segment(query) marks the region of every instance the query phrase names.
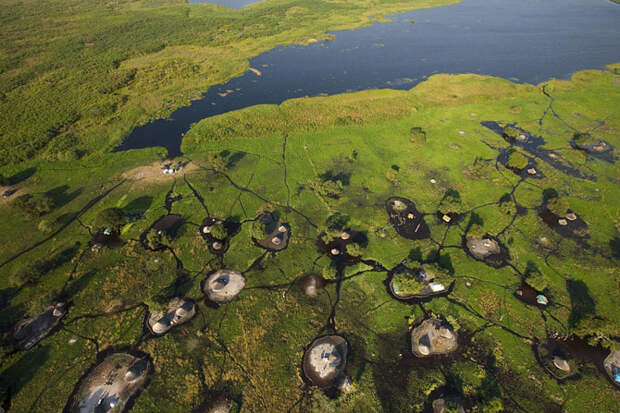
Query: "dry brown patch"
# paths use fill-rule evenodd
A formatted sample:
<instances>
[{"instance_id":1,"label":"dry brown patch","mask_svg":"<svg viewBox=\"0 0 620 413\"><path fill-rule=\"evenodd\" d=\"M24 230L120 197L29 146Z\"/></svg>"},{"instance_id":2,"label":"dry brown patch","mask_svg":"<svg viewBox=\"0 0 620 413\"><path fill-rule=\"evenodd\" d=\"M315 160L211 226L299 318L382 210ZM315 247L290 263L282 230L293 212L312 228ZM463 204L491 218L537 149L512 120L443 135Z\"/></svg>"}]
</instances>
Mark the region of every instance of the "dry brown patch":
<instances>
[{"instance_id":1,"label":"dry brown patch","mask_svg":"<svg viewBox=\"0 0 620 413\"><path fill-rule=\"evenodd\" d=\"M154 183L171 181L176 177L198 170L198 165L191 163L191 162L184 166L183 170L177 172L173 175L166 175L162 173L162 168L166 163L158 161L150 165L138 167L122 173L122 177L128 180L138 181L146 183Z\"/></svg>"}]
</instances>

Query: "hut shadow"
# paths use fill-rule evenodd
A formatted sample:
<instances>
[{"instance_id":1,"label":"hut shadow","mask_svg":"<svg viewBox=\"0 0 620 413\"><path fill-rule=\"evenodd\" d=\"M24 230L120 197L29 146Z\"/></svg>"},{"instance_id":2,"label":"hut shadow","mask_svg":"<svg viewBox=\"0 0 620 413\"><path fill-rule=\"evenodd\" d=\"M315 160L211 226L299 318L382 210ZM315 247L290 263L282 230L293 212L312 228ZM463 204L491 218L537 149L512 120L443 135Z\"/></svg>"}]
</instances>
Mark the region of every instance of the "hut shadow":
<instances>
[{"instance_id":1,"label":"hut shadow","mask_svg":"<svg viewBox=\"0 0 620 413\"><path fill-rule=\"evenodd\" d=\"M61 185L50 190L45 193L54 200L56 208L62 207L72 201L82 193L82 189L80 188L75 190L71 192L67 192L70 187L67 185Z\"/></svg>"},{"instance_id":2,"label":"hut shadow","mask_svg":"<svg viewBox=\"0 0 620 413\"><path fill-rule=\"evenodd\" d=\"M595 302L590 294L587 286L583 281L579 280L568 279L566 282L566 286L568 291L571 303L571 312L569 318L569 326L572 328L576 326L583 319L590 315L595 313Z\"/></svg>"},{"instance_id":3,"label":"hut shadow","mask_svg":"<svg viewBox=\"0 0 620 413\"><path fill-rule=\"evenodd\" d=\"M0 374L0 388L4 387L9 390L9 394L16 394L33 378L39 368L42 367L49 358L50 347L45 345L24 353L20 359L14 363Z\"/></svg>"},{"instance_id":4,"label":"hut shadow","mask_svg":"<svg viewBox=\"0 0 620 413\"><path fill-rule=\"evenodd\" d=\"M8 178L8 182L12 185L16 185L24 181L32 176L36 172L36 168L35 167L31 167L23 170Z\"/></svg>"}]
</instances>

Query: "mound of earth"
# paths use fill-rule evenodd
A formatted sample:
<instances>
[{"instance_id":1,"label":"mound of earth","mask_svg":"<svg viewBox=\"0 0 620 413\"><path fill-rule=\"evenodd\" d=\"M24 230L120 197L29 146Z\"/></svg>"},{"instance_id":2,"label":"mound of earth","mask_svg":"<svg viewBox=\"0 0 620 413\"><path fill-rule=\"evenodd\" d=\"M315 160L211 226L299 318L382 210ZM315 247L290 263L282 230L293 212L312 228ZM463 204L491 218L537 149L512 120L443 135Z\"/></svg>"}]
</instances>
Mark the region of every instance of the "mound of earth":
<instances>
[{"instance_id":1,"label":"mound of earth","mask_svg":"<svg viewBox=\"0 0 620 413\"><path fill-rule=\"evenodd\" d=\"M149 360L145 358L141 358L125 353L114 353L109 355L88 374L81 382L75 395L74 400L66 410L72 412L122 412L129 400L139 392L143 385L151 367Z\"/></svg>"},{"instance_id":2,"label":"mound of earth","mask_svg":"<svg viewBox=\"0 0 620 413\"><path fill-rule=\"evenodd\" d=\"M310 274L303 277L300 281L300 286L306 295L312 297L316 297L318 294L318 290L323 289L326 283L324 278L320 275L316 274Z\"/></svg>"},{"instance_id":3,"label":"mound of earth","mask_svg":"<svg viewBox=\"0 0 620 413\"><path fill-rule=\"evenodd\" d=\"M620 350L611 351L605 359L603 364L606 372L617 387L620 387Z\"/></svg>"},{"instance_id":4,"label":"mound of earth","mask_svg":"<svg viewBox=\"0 0 620 413\"><path fill-rule=\"evenodd\" d=\"M58 303L50 307L45 311L37 316L23 320L16 325L14 329L13 338L17 348L24 350L28 350L50 333L53 328L57 326L62 318L67 314L68 308L65 303Z\"/></svg>"},{"instance_id":5,"label":"mound of earth","mask_svg":"<svg viewBox=\"0 0 620 413\"><path fill-rule=\"evenodd\" d=\"M485 262L488 265L495 267L500 267L506 264L506 262L509 258L509 255L507 251L498 240L488 235L483 237L465 237L465 246L468 253L477 260Z\"/></svg>"},{"instance_id":6,"label":"mound of earth","mask_svg":"<svg viewBox=\"0 0 620 413\"><path fill-rule=\"evenodd\" d=\"M433 355L438 355L447 354L456 350L458 345L457 341L458 337L452 326L446 321L435 318L431 318L425 320L411 331L411 342L413 354L418 357L425 357Z\"/></svg>"},{"instance_id":7,"label":"mound of earth","mask_svg":"<svg viewBox=\"0 0 620 413\"><path fill-rule=\"evenodd\" d=\"M413 202L405 198L397 197L391 197L386 202L386 209L391 224L399 235L407 239L416 240L424 239L430 237L430 231L422 213L417 210Z\"/></svg>"},{"instance_id":8,"label":"mound of earth","mask_svg":"<svg viewBox=\"0 0 620 413\"><path fill-rule=\"evenodd\" d=\"M315 339L306 350L304 354L302 364L303 374L311 384L323 388L328 388L337 386L343 381L348 352L348 344L345 338L339 335L326 335Z\"/></svg>"},{"instance_id":9,"label":"mound of earth","mask_svg":"<svg viewBox=\"0 0 620 413\"><path fill-rule=\"evenodd\" d=\"M257 217L254 225L258 227L261 226L260 230L253 233L253 240L261 247L271 251L280 251L284 249L288 246L290 235L290 228L288 224L279 221L270 213L265 213ZM260 238L256 236L260 233Z\"/></svg>"},{"instance_id":10,"label":"mound of earth","mask_svg":"<svg viewBox=\"0 0 620 413\"><path fill-rule=\"evenodd\" d=\"M240 272L235 270L221 269L213 273L204 281L203 290L209 300L216 303L226 303L231 301L236 298L243 289L245 287L246 281L245 277Z\"/></svg>"},{"instance_id":11,"label":"mound of earth","mask_svg":"<svg viewBox=\"0 0 620 413\"><path fill-rule=\"evenodd\" d=\"M190 320L195 315L196 311L195 303L191 300L186 300L174 297L169 303L166 312L160 311L153 312L148 316L147 324L152 333L158 335L164 334L173 327L184 323Z\"/></svg>"}]
</instances>

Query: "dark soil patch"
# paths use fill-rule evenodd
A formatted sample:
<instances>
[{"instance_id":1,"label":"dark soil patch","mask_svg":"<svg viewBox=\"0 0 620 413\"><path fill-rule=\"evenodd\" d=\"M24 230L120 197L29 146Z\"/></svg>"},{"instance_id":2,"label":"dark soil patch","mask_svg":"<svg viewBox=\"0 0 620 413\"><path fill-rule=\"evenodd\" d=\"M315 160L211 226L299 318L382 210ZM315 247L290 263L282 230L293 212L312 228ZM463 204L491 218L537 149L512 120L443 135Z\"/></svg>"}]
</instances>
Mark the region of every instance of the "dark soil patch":
<instances>
[{"instance_id":1,"label":"dark soil patch","mask_svg":"<svg viewBox=\"0 0 620 413\"><path fill-rule=\"evenodd\" d=\"M368 240L366 234L361 232L353 231L347 229L343 231L351 236L347 239L343 239L339 237L333 239L329 242L325 243L322 238L325 233L318 234L317 245L319 252L328 255L336 264L337 268L356 264L361 261L361 257L351 255L346 252L346 246L349 244L355 243L359 245L367 245ZM338 254L334 255L331 251L338 250Z\"/></svg>"},{"instance_id":2,"label":"dark soil patch","mask_svg":"<svg viewBox=\"0 0 620 413\"><path fill-rule=\"evenodd\" d=\"M99 231L93 235L92 239L92 243L96 245L101 245L110 248L118 248L123 247L124 243L120 237L120 233L117 231L112 232L108 234L104 233L104 231Z\"/></svg>"},{"instance_id":3,"label":"dark soil patch","mask_svg":"<svg viewBox=\"0 0 620 413\"><path fill-rule=\"evenodd\" d=\"M539 292L532 287L526 283L522 283L519 289L515 291L514 295L518 299L528 305L535 306L541 308L545 308L551 305L551 302L546 294L542 294L549 300L547 305L540 304L537 300L537 296L542 293Z\"/></svg>"},{"instance_id":4,"label":"dark soil patch","mask_svg":"<svg viewBox=\"0 0 620 413\"><path fill-rule=\"evenodd\" d=\"M526 152L548 164L555 169L568 175L582 179L596 181L596 176L587 174L577 167L566 160L560 155L554 151L544 148L546 142L542 137L536 136L527 131L512 124L506 126L512 126L523 134L527 136L527 139L523 141L516 139L510 144L518 147L523 148ZM480 124L504 138L504 128L498 122L490 121L485 121Z\"/></svg>"},{"instance_id":5,"label":"dark soil patch","mask_svg":"<svg viewBox=\"0 0 620 413\"><path fill-rule=\"evenodd\" d=\"M462 222L466 215L467 214L461 214L453 212L448 213L444 213L438 210L435 214L437 218L437 222L441 224L454 225L459 223ZM444 215L449 217L449 221L444 220Z\"/></svg>"},{"instance_id":6,"label":"dark soil patch","mask_svg":"<svg viewBox=\"0 0 620 413\"><path fill-rule=\"evenodd\" d=\"M430 237L430 230L424 219L424 214L417 210L414 203L406 198L396 197L391 197L386 202L386 210L388 214L390 223L399 235L407 239L414 240L418 240L425 239Z\"/></svg>"},{"instance_id":7,"label":"dark soil patch","mask_svg":"<svg viewBox=\"0 0 620 413\"><path fill-rule=\"evenodd\" d=\"M290 233L291 229L289 224L280 222L270 213L264 213L255 219L264 223L267 235L264 239L257 239L253 238L254 243L258 246L267 250L276 252L286 249L291 235ZM280 240L274 243L274 239Z\"/></svg>"},{"instance_id":8,"label":"dark soil patch","mask_svg":"<svg viewBox=\"0 0 620 413\"><path fill-rule=\"evenodd\" d=\"M528 164L523 168L519 168L513 167L508 165L508 160L510 155L510 151L508 150L501 149L499 154L496 160L507 169L511 171L516 175L524 179L526 178L537 179L543 179L545 176L540 169L535 159L530 157L526 157L528 160Z\"/></svg>"},{"instance_id":9,"label":"dark soil patch","mask_svg":"<svg viewBox=\"0 0 620 413\"><path fill-rule=\"evenodd\" d=\"M561 341L549 340L548 342L544 343L535 342L532 347L537 361L544 370L553 378L561 382L568 379L580 379L580 373L576 363L569 352L567 347L563 345ZM561 370L554 365L554 358L557 357L567 361L570 367L570 371L568 372Z\"/></svg>"},{"instance_id":10,"label":"dark soil patch","mask_svg":"<svg viewBox=\"0 0 620 413\"><path fill-rule=\"evenodd\" d=\"M544 207L540 207L539 210L539 217L552 229L563 237L581 240L591 238L587 232L589 226L578 215L575 220L570 220L565 217L561 217L555 214ZM566 225L561 225L560 222L561 218L565 221ZM568 213L571 213L570 209Z\"/></svg>"}]
</instances>

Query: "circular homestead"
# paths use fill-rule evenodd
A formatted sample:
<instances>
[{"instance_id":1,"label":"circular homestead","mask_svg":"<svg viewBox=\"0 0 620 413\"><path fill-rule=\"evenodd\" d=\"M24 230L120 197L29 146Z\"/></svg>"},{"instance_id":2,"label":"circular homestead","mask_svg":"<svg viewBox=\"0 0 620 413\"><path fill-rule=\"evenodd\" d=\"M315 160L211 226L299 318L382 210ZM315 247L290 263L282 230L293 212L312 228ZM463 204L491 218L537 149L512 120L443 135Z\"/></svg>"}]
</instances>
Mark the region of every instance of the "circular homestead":
<instances>
[{"instance_id":1,"label":"circular homestead","mask_svg":"<svg viewBox=\"0 0 620 413\"><path fill-rule=\"evenodd\" d=\"M151 369L151 364L148 358L140 358L127 353L111 353L97 365L78 383L77 388L65 411L72 412L123 412L129 400L137 396L142 388Z\"/></svg>"},{"instance_id":2,"label":"circular homestead","mask_svg":"<svg viewBox=\"0 0 620 413\"><path fill-rule=\"evenodd\" d=\"M48 307L44 312L36 316L25 319L21 321L14 327L13 334L13 339L17 348L23 350L27 350L31 348L40 341L51 333L54 328L59 324L61 319L68 313L68 305L64 303L57 303L52 306Z\"/></svg>"},{"instance_id":3,"label":"circular homestead","mask_svg":"<svg viewBox=\"0 0 620 413\"><path fill-rule=\"evenodd\" d=\"M316 274L308 274L301 279L299 284L301 288L306 295L310 297L316 297L320 289L324 288L326 284L326 280L320 275Z\"/></svg>"},{"instance_id":4,"label":"circular homestead","mask_svg":"<svg viewBox=\"0 0 620 413\"><path fill-rule=\"evenodd\" d=\"M556 214L544 206L539 211L539 216L543 221L547 225L560 235L567 238L580 239L589 238L587 223L576 213L569 209L561 216Z\"/></svg>"},{"instance_id":5,"label":"circular homestead","mask_svg":"<svg viewBox=\"0 0 620 413\"><path fill-rule=\"evenodd\" d=\"M235 270L222 269L214 272L206 278L203 284L203 291L209 300L218 304L230 302L236 298L245 286L246 280L242 273Z\"/></svg>"},{"instance_id":6,"label":"circular homestead","mask_svg":"<svg viewBox=\"0 0 620 413\"><path fill-rule=\"evenodd\" d=\"M344 378L344 371L346 367L348 352L348 342L343 336L337 335L327 335L316 338L306 350L303 357L302 364L303 375L309 383L324 389L338 387Z\"/></svg>"},{"instance_id":7,"label":"circular homestead","mask_svg":"<svg viewBox=\"0 0 620 413\"><path fill-rule=\"evenodd\" d=\"M447 321L435 318L431 318L425 320L412 330L411 335L411 346L413 354L417 357L426 357L434 355L441 355L453 352L458 347L458 335Z\"/></svg>"},{"instance_id":8,"label":"circular homestead","mask_svg":"<svg viewBox=\"0 0 620 413\"><path fill-rule=\"evenodd\" d=\"M166 311L151 312L147 320L147 325L150 331L155 335L163 335L176 325L182 324L192 319L196 313L196 307L193 301L175 297L168 302L168 307Z\"/></svg>"},{"instance_id":9,"label":"circular homestead","mask_svg":"<svg viewBox=\"0 0 620 413\"><path fill-rule=\"evenodd\" d=\"M424 219L424 215L417 210L414 203L406 198L398 197L391 197L386 202L386 210L388 214L390 223L399 235L407 239L416 240L424 239L430 237L430 230Z\"/></svg>"},{"instance_id":10,"label":"circular homestead","mask_svg":"<svg viewBox=\"0 0 620 413\"><path fill-rule=\"evenodd\" d=\"M561 343L550 339L547 343L539 343L534 347L536 354L535 354L538 361L548 374L557 380L564 380L579 374L578 366Z\"/></svg>"},{"instance_id":11,"label":"circular homestead","mask_svg":"<svg viewBox=\"0 0 620 413\"><path fill-rule=\"evenodd\" d=\"M482 237L474 237L464 236L463 240L466 252L475 259L483 262L492 267L498 268L506 265L510 257L507 249L503 246L499 240L489 235L486 235Z\"/></svg>"},{"instance_id":12,"label":"circular homestead","mask_svg":"<svg viewBox=\"0 0 620 413\"><path fill-rule=\"evenodd\" d=\"M422 268L415 271L403 266L399 266L388 273L387 283L388 291L392 297L400 301L408 302L422 300L450 293L454 284L454 280L447 285L435 279L436 275Z\"/></svg>"},{"instance_id":13,"label":"circular homestead","mask_svg":"<svg viewBox=\"0 0 620 413\"><path fill-rule=\"evenodd\" d=\"M592 137L590 134L584 133L579 133L574 135L574 136L570 143L576 149L584 151L588 154L611 163L614 163L616 158L614 152L614 147L607 141L597 138Z\"/></svg>"},{"instance_id":14,"label":"circular homestead","mask_svg":"<svg viewBox=\"0 0 620 413\"><path fill-rule=\"evenodd\" d=\"M614 350L616 351L611 351L609 355L604 359L603 365L606 372L609 377L614 384L618 387L620 387L620 350Z\"/></svg>"},{"instance_id":15,"label":"circular homestead","mask_svg":"<svg viewBox=\"0 0 620 413\"><path fill-rule=\"evenodd\" d=\"M200 227L200 234L207 244L210 252L216 255L222 255L228 250L229 244L229 234L228 230L224 225L224 221L220 219L212 217L206 217L203 221Z\"/></svg>"},{"instance_id":16,"label":"circular homestead","mask_svg":"<svg viewBox=\"0 0 620 413\"><path fill-rule=\"evenodd\" d=\"M280 251L287 248L290 236L290 226L286 223L279 222L271 213L263 213L257 217L253 225L253 232L252 236L255 243L259 246L270 251Z\"/></svg>"}]
</instances>

